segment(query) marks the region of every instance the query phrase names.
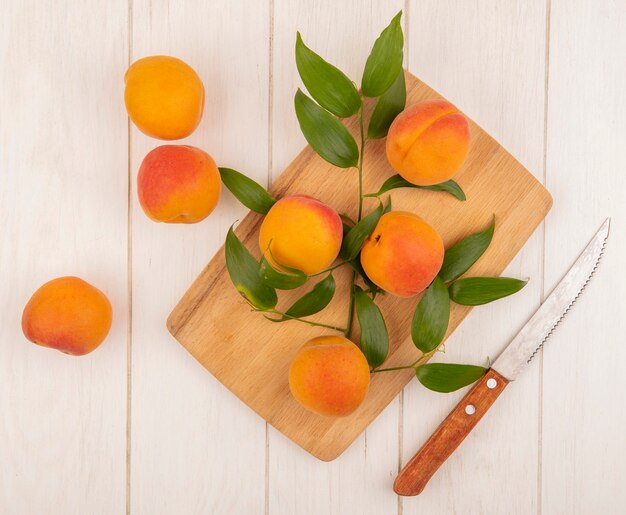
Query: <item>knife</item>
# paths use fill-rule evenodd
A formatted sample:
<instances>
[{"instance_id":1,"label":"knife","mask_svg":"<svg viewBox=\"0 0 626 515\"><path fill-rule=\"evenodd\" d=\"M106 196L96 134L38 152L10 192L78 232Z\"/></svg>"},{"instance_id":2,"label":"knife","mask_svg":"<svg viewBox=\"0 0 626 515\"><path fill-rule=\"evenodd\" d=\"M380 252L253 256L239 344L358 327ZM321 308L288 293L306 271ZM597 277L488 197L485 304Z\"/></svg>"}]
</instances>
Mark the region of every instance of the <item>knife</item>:
<instances>
[{"instance_id":1,"label":"knife","mask_svg":"<svg viewBox=\"0 0 626 515\"><path fill-rule=\"evenodd\" d=\"M607 218L590 242L567 273L539 308L499 356L486 373L474 386L429 438L417 453L403 468L394 482L394 491L400 496L413 496L421 493L429 480L472 430L510 382L515 380L540 349L582 292L595 272L603 253L605 244L609 234L610 218Z\"/></svg>"}]
</instances>

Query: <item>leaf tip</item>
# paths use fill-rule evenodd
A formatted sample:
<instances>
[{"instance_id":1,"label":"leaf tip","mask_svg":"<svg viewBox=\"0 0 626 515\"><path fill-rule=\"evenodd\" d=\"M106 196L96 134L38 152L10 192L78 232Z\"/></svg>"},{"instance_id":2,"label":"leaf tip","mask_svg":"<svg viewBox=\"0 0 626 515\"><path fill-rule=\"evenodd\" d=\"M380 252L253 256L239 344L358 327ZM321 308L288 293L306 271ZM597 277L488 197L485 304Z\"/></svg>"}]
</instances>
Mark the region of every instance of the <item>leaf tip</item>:
<instances>
[{"instance_id":1,"label":"leaf tip","mask_svg":"<svg viewBox=\"0 0 626 515\"><path fill-rule=\"evenodd\" d=\"M303 47L307 48L303 41L300 31L297 31L296 36L296 54L299 52L297 51ZM298 55L296 55L296 59L298 59Z\"/></svg>"},{"instance_id":2,"label":"leaf tip","mask_svg":"<svg viewBox=\"0 0 626 515\"><path fill-rule=\"evenodd\" d=\"M297 90L294 96L294 103L296 107L296 115L299 116L298 110L298 106L301 105L305 96L301 89L297 87Z\"/></svg>"}]
</instances>

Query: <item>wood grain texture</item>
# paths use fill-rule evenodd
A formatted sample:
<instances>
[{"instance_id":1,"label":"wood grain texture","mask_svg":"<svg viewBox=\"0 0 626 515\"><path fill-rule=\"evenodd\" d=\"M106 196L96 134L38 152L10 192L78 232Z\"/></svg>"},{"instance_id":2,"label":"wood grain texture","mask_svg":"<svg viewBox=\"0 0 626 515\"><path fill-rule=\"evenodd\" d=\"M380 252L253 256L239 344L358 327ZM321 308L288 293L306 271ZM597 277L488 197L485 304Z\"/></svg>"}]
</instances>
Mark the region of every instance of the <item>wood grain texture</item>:
<instances>
[{"instance_id":1,"label":"wood grain texture","mask_svg":"<svg viewBox=\"0 0 626 515\"><path fill-rule=\"evenodd\" d=\"M543 174L544 139L546 2L542 0L499 2L461 2L450 0L423 0L409 4L409 69L462 108L518 159L541 181ZM527 515L538 510L539 404L541 368L535 364L527 369L493 408L490 414L441 468L422 494L414 498L401 498L402 513L462 513L466 515L492 513ZM505 271L506 275L529 279L528 285L516 295L476 309L448 340L445 353L438 356L436 361L485 365L496 357L539 305L542 293L543 231L538 229ZM466 391L443 394L427 391L415 381L403 391L402 462L406 463L460 400ZM559 197L555 196L554 209L558 209Z\"/></svg>"},{"instance_id":2,"label":"wood grain texture","mask_svg":"<svg viewBox=\"0 0 626 515\"><path fill-rule=\"evenodd\" d=\"M304 513L338 515L350 514L375 515L396 513L398 501L390 485L398 471L398 457L399 399L396 398L338 459L328 462L320 462L286 438L277 430L268 425L268 488L267 509L269 514L293 514ZM272 74L273 84L271 128L272 132L271 165L272 179L277 178L306 143L295 115L293 100L296 89L302 86L295 64L294 49L296 31L300 31L306 44L343 71L359 84L367 57L374 42L383 28L403 6L403 0L344 0L340 2L324 1L302 3L289 0L274 0Z\"/></svg>"},{"instance_id":3,"label":"wood grain texture","mask_svg":"<svg viewBox=\"0 0 626 515\"><path fill-rule=\"evenodd\" d=\"M341 418L327 418L310 413L296 403L289 391L286 374L293 355L302 344L321 331L295 322L272 325L259 316L251 316L250 309L233 287L226 270L223 252L218 252L168 318L168 326L173 335L219 380L272 425L322 461L336 458L397 395L413 374L409 371L374 376L366 400L354 414ZM400 190L393 195L394 209L414 211L427 219L440 233L446 246L466 235L486 226L494 214L499 225L490 248L471 271L479 275L499 275L541 221L551 206L551 197L541 184L490 137L470 120L472 144L467 160L457 177L469 198L465 203L448 196L427 191L418 197L413 190ZM343 170L336 170L307 147L298 156L274 184L271 191L279 198L296 192L311 195L333 206L340 212L354 213L355 181ZM416 300L410 301L387 295L378 303L385 316L390 337L389 367L412 362L418 353L409 338L410 323ZM364 162L364 190L373 192L393 171L388 164L383 148L384 141L372 142ZM326 323L341 326L347 303L348 271L339 268L336 272L337 292L328 309L321 314ZM258 253L258 228L262 217L250 212L238 227L239 236L246 245ZM407 101L409 105L424 99L437 97L437 93L407 73ZM456 305L451 309L450 333L471 309ZM284 297L292 300L299 292L290 290ZM348 122L349 129L355 131L356 119Z\"/></svg>"},{"instance_id":4,"label":"wood grain texture","mask_svg":"<svg viewBox=\"0 0 626 515\"><path fill-rule=\"evenodd\" d=\"M626 4L622 1L569 1L553 0L551 14L547 168L547 182L559 200L557 209L546 221L546 294L550 291L607 216L612 217L611 232L602 262L587 289L545 347L543 355L543 373L541 498L543 514L626 513L626 496L622 481L626 474L626 444L623 427L626 349L623 336L626 331L626 280L624 274L624 253L626 249L626 181L624 152L626 137L626 71L625 47Z\"/></svg>"},{"instance_id":5,"label":"wood grain texture","mask_svg":"<svg viewBox=\"0 0 626 515\"><path fill-rule=\"evenodd\" d=\"M133 514L206 513L262 513L265 502L265 471L266 437L265 424L200 367L168 334L165 321L172 306L221 244L230 225L246 212L226 190L211 217L197 224L186 226L154 223L145 216L137 200L136 177L138 167L148 151L164 142L149 138L132 127L132 279L133 289L130 507ZM176 143L195 145L211 154L217 163L244 171L259 182L266 182L268 153L268 54L269 14L268 3L239 0L178 2L135 0L133 6L132 59L163 53L182 58L196 69L205 86L206 98L203 120L193 135Z\"/></svg>"},{"instance_id":6,"label":"wood grain texture","mask_svg":"<svg viewBox=\"0 0 626 515\"><path fill-rule=\"evenodd\" d=\"M487 412L505 388L510 382L493 369L489 369L485 375L473 385L469 392L464 396L460 402L433 433L416 454L403 468L394 483L394 490L398 495L407 496L415 496L422 492L431 478L443 464L461 444Z\"/></svg>"},{"instance_id":7,"label":"wood grain texture","mask_svg":"<svg viewBox=\"0 0 626 515\"><path fill-rule=\"evenodd\" d=\"M126 115L122 102L123 88L119 73L125 67L127 51L127 1L67 3L64 7L36 2L4 2L0 10L0 448L0 512L4 515L45 514L100 514L121 513L125 510L127 296L127 160ZM64 275L78 275L104 291L114 307L112 330L104 344L91 354L78 358L30 344L22 334L20 322L23 307L32 293L47 280Z\"/></svg>"}]
</instances>

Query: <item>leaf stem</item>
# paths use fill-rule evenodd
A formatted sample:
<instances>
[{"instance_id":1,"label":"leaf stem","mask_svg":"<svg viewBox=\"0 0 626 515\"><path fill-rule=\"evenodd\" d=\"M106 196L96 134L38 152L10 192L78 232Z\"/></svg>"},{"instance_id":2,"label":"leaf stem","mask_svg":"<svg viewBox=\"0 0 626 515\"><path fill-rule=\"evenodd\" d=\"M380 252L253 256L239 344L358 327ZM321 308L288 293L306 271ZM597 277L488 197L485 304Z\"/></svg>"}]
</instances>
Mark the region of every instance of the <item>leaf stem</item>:
<instances>
[{"instance_id":1,"label":"leaf stem","mask_svg":"<svg viewBox=\"0 0 626 515\"><path fill-rule=\"evenodd\" d=\"M360 153L358 165L359 194L358 222L360 221L362 216L363 202L363 165L365 145L365 138L363 117L364 103L364 99L365 98L361 97L361 106L359 110L359 117L360 139Z\"/></svg>"},{"instance_id":2,"label":"leaf stem","mask_svg":"<svg viewBox=\"0 0 626 515\"><path fill-rule=\"evenodd\" d=\"M405 369L413 368L416 366L412 364L409 365L400 366L396 367L392 367L381 369L373 369L370 371L372 374L375 373L393 371Z\"/></svg>"},{"instance_id":3,"label":"leaf stem","mask_svg":"<svg viewBox=\"0 0 626 515\"><path fill-rule=\"evenodd\" d=\"M309 275L308 277L314 277L328 273L346 264L348 264L348 262L342 260L340 263L322 271L314 274Z\"/></svg>"},{"instance_id":4,"label":"leaf stem","mask_svg":"<svg viewBox=\"0 0 626 515\"><path fill-rule=\"evenodd\" d=\"M345 333L346 329L344 328L312 321L302 318L289 315L285 313L275 309L267 310L261 310L255 309L255 311L259 311L265 313L270 313L278 315L290 320L295 320L309 325L318 327L322 327L334 330ZM277 322L280 320L271 319Z\"/></svg>"},{"instance_id":5,"label":"leaf stem","mask_svg":"<svg viewBox=\"0 0 626 515\"><path fill-rule=\"evenodd\" d=\"M350 335L352 327L354 314L355 294L355 289L356 273L353 269L352 271L350 283L350 294L349 307L348 318L346 326L345 334L346 338L350 338Z\"/></svg>"},{"instance_id":6,"label":"leaf stem","mask_svg":"<svg viewBox=\"0 0 626 515\"><path fill-rule=\"evenodd\" d=\"M365 137L363 115L365 98L361 95L361 105L359 109L360 150L358 165L358 176L359 198L358 214L357 221L360 221L362 217L363 205L363 165L365 145ZM356 279L356 273L353 269L350 282L350 297L348 319L345 334L346 338L350 338L351 331L354 317L355 293Z\"/></svg>"},{"instance_id":7,"label":"leaf stem","mask_svg":"<svg viewBox=\"0 0 626 515\"><path fill-rule=\"evenodd\" d=\"M415 361L408 365L387 368L381 369L373 369L369 372L373 373L393 371L407 369L412 368L416 369L426 361L432 357L435 353L440 351L440 347L423 354Z\"/></svg>"}]
</instances>

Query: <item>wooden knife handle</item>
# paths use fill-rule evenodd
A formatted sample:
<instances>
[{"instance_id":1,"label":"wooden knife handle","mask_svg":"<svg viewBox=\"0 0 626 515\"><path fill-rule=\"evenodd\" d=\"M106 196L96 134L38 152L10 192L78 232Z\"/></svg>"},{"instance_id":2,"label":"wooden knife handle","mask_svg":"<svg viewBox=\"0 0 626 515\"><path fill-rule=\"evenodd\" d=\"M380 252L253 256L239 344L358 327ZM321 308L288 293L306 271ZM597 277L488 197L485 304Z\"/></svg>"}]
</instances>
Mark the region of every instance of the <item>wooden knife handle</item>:
<instances>
[{"instance_id":1,"label":"wooden knife handle","mask_svg":"<svg viewBox=\"0 0 626 515\"><path fill-rule=\"evenodd\" d=\"M440 425L412 459L403 468L394 482L394 491L400 496L413 496L421 493L432 476L461 443L484 415L507 385L508 381L493 369L489 369L485 375L477 382L457 406Z\"/></svg>"}]
</instances>

